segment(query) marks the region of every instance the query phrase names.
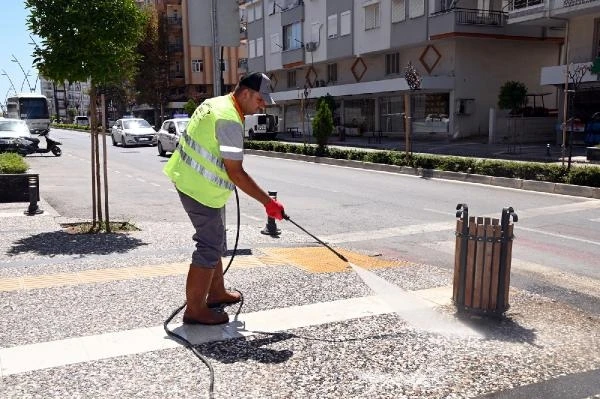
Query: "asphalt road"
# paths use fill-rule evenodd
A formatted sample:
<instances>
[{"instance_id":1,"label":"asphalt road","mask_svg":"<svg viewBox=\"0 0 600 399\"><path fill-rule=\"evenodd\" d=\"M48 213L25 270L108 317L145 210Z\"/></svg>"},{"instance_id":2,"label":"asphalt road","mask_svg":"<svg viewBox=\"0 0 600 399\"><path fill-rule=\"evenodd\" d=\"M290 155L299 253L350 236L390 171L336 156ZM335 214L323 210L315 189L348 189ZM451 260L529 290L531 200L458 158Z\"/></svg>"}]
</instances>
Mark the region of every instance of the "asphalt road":
<instances>
[{"instance_id":1,"label":"asphalt road","mask_svg":"<svg viewBox=\"0 0 600 399\"><path fill-rule=\"evenodd\" d=\"M470 216L491 216L499 218L503 207L512 206L520 217L514 228L516 237L513 248L513 283L525 288L538 290L551 297L586 288L586 277L600 278L600 200L532 192L475 184L324 165L312 163L246 155L244 166L263 188L277 192L289 215L310 232L331 243L363 250L375 255L406 259L414 262L453 267L455 212L456 203L468 203ZM110 211L112 220L166 222L187 220L172 186L161 170L168 158L159 156L156 147L114 148L107 135L108 154ZM63 156L59 158L47 154L27 157L30 164L41 176L41 195L65 218L91 220L90 167L90 144L88 134L54 129L51 134L63 142ZM256 225L258 230L267 221L262 206L240 192L241 221L242 225ZM571 301L579 307L599 309L597 297L578 294ZM235 203L233 198L228 205L227 224L235 222ZM287 230L297 230L287 222L278 222L284 237ZM572 275L568 279L562 272Z\"/></svg>"}]
</instances>

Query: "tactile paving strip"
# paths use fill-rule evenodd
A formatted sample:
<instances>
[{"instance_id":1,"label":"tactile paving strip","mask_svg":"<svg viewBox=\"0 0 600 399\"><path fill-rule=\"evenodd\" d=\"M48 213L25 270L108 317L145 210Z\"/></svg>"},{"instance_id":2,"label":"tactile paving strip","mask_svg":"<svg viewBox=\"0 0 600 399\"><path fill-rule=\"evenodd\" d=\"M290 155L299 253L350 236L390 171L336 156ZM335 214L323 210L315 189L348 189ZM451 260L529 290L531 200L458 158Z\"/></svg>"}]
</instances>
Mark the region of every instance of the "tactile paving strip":
<instances>
[{"instance_id":1,"label":"tactile paving strip","mask_svg":"<svg viewBox=\"0 0 600 399\"><path fill-rule=\"evenodd\" d=\"M266 264L290 264L309 272L318 273L351 271L348 265L329 250L323 247L301 247L299 248L260 248L266 257L259 257ZM348 259L348 261L367 269L405 266L414 265L406 261L392 261L366 255L346 250L336 248L337 251Z\"/></svg>"}]
</instances>

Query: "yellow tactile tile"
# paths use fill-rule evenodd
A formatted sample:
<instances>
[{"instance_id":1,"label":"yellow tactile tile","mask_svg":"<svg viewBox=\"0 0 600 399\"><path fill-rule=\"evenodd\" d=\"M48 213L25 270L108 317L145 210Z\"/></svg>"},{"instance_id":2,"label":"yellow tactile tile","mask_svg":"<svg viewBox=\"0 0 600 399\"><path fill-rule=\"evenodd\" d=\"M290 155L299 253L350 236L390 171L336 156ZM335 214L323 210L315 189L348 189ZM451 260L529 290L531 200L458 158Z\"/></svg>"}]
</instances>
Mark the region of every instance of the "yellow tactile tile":
<instances>
[{"instance_id":1,"label":"yellow tactile tile","mask_svg":"<svg viewBox=\"0 0 600 399\"><path fill-rule=\"evenodd\" d=\"M14 291L24 289L36 289L78 285L82 284L101 283L115 281L122 281L141 278L149 278L182 275L186 274L189 268L189 263L175 263L117 268L109 268L86 270L69 273L60 273L44 275L31 275L19 277L7 278L0 278L0 292ZM264 263L254 256L247 256L237 256L232 263L232 268L247 267L253 267L264 266ZM227 265L228 259L224 259L224 264Z\"/></svg>"},{"instance_id":2,"label":"yellow tactile tile","mask_svg":"<svg viewBox=\"0 0 600 399\"><path fill-rule=\"evenodd\" d=\"M300 248L266 248L260 249L270 258L276 260L276 264L291 264L310 272L341 272L350 270L347 263L343 261L325 247L302 247ZM400 261L391 261L377 258L341 249L335 249L349 260L348 261L367 269L389 267L393 267L410 265L410 262Z\"/></svg>"}]
</instances>

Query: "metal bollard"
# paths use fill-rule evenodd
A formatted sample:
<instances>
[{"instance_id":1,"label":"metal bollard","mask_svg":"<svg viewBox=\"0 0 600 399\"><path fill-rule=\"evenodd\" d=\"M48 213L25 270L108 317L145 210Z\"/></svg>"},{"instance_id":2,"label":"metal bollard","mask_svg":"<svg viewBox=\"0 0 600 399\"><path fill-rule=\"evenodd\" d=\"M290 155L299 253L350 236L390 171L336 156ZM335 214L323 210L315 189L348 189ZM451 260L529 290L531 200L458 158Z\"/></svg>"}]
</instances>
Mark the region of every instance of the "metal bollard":
<instances>
[{"instance_id":1,"label":"metal bollard","mask_svg":"<svg viewBox=\"0 0 600 399\"><path fill-rule=\"evenodd\" d=\"M261 233L265 235L275 236L275 237L280 235L281 231L277 226L274 218L268 217L267 223L264 229L261 230ZM275 200L277 199L277 192L273 191L268 191L268 195Z\"/></svg>"},{"instance_id":2,"label":"metal bollard","mask_svg":"<svg viewBox=\"0 0 600 399\"><path fill-rule=\"evenodd\" d=\"M31 216L43 213L43 210L40 209L37 203L39 198L39 184L37 176L29 176L28 180L29 200L29 204L28 209L24 211L24 214Z\"/></svg>"}]
</instances>

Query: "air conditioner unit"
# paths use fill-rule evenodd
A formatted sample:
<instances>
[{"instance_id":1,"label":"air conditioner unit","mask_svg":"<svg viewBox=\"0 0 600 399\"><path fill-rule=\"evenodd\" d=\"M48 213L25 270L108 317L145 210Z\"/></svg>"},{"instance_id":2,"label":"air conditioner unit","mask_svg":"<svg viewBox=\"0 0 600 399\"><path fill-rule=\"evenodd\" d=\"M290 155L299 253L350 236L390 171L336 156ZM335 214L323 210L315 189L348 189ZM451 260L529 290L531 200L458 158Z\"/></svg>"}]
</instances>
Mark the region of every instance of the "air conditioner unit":
<instances>
[{"instance_id":1,"label":"air conditioner unit","mask_svg":"<svg viewBox=\"0 0 600 399\"><path fill-rule=\"evenodd\" d=\"M305 47L306 51L311 52L316 50L317 46L317 42L307 42L306 44L305 42Z\"/></svg>"}]
</instances>

